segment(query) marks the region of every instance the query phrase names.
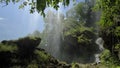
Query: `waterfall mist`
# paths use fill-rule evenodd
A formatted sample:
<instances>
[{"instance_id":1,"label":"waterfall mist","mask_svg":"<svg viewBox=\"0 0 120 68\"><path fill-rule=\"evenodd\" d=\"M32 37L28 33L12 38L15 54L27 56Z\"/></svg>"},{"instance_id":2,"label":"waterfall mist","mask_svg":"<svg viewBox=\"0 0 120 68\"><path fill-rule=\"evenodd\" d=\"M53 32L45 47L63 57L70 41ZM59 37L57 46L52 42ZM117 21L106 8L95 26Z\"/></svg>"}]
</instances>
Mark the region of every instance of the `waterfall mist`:
<instances>
[{"instance_id":1,"label":"waterfall mist","mask_svg":"<svg viewBox=\"0 0 120 68\"><path fill-rule=\"evenodd\" d=\"M62 42L62 21L61 23L62 19L60 15L60 11L58 9L58 11L54 13L50 10L49 10L46 16L45 21L45 29L43 33L44 33L46 37L45 36L45 41L46 41L44 46L43 47L45 50L53 56L57 58L59 57L60 53L59 48L60 50L60 46Z\"/></svg>"},{"instance_id":2,"label":"waterfall mist","mask_svg":"<svg viewBox=\"0 0 120 68\"><path fill-rule=\"evenodd\" d=\"M99 12L93 12L91 9L91 7L94 7L90 4L95 4L93 3L89 4L91 5L88 9L89 5L87 6L80 3L80 5L83 5L83 7L84 8L80 9L84 11L79 11L82 13L76 13L80 10L71 9L74 11L69 13L67 13L66 16L60 12L62 10L58 9L57 11L48 10L48 11L44 20L45 22L45 28L43 32L43 39L42 39L40 47L43 48L49 53L56 58L60 60L65 61L69 63L75 62L84 63L91 63L95 62L100 61L99 58L99 53L100 55L102 48L103 50L103 42L102 38L98 38L96 41L96 39L98 36L98 27L96 27L96 22L99 20L100 14ZM75 37L74 34L73 36L71 31L71 34L72 35L67 35L66 37L65 33L70 31L73 29L75 29L76 32L77 30L79 31L75 33ZM85 41L84 42L78 41L79 39L80 37L80 40L84 40L85 37ZM92 28L91 27L95 29L94 31L88 30ZM85 9L87 9L85 13L84 12ZM77 7L79 8L80 6L78 5ZM86 25L81 25L84 23ZM76 8L75 6L74 8ZM77 16L78 14L78 18ZM70 29L69 27L70 25ZM81 30L82 29L84 30Z\"/></svg>"}]
</instances>

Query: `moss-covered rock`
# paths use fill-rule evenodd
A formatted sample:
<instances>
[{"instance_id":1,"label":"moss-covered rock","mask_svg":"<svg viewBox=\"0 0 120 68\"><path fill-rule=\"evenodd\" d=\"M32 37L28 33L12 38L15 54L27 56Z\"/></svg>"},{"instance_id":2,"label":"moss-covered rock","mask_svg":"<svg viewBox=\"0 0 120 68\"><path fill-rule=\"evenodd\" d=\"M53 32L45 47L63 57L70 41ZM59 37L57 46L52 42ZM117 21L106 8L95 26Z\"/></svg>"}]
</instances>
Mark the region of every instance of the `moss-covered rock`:
<instances>
[{"instance_id":1,"label":"moss-covered rock","mask_svg":"<svg viewBox=\"0 0 120 68\"><path fill-rule=\"evenodd\" d=\"M53 57L44 50L45 49L37 48L37 47L36 43L34 42L40 41L39 42L41 41L38 39L23 38L19 40L12 40L0 43L0 68L107 68L103 65L97 65L83 64L75 63L69 64L65 62L60 61ZM32 51L31 52L30 54L29 48L30 50L32 46L33 47ZM21 45L23 49L24 50L19 49L20 47ZM21 41L25 40L24 41L24 42ZM35 43L36 44L34 44L32 43ZM18 43L20 44L17 44ZM28 44L30 45L27 45Z\"/></svg>"},{"instance_id":2,"label":"moss-covered rock","mask_svg":"<svg viewBox=\"0 0 120 68\"><path fill-rule=\"evenodd\" d=\"M58 60L56 59L46 52L45 51L44 49L38 48L37 47L39 44L41 40L40 38L36 38L32 39L34 38L24 37L26 38L22 38L18 40L8 40L10 41L5 40L0 43L0 68L68 68L72 67L70 65L66 63L62 63Z\"/></svg>"}]
</instances>

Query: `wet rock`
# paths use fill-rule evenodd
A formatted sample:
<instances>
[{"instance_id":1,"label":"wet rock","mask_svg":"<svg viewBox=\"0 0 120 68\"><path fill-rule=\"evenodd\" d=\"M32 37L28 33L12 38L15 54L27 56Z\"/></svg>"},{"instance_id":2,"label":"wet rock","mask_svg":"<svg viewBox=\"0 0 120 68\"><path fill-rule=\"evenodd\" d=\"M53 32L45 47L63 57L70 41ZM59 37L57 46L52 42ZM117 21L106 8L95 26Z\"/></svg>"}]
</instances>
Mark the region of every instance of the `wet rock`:
<instances>
[{"instance_id":1,"label":"wet rock","mask_svg":"<svg viewBox=\"0 0 120 68\"><path fill-rule=\"evenodd\" d=\"M120 50L119 48L118 55L119 61L120 59Z\"/></svg>"}]
</instances>

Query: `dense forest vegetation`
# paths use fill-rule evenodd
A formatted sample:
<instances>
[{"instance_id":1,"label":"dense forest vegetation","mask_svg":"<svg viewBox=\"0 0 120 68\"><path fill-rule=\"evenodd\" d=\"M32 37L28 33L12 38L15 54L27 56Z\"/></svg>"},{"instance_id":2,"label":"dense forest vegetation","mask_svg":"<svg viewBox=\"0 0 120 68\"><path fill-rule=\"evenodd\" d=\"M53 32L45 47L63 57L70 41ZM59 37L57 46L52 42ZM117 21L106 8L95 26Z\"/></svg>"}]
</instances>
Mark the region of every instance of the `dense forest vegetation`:
<instances>
[{"instance_id":1,"label":"dense forest vegetation","mask_svg":"<svg viewBox=\"0 0 120 68\"><path fill-rule=\"evenodd\" d=\"M119 18L120 12L119 12L120 10L119 9L120 5L117 3L120 3L120 1L118 0L113 1L111 0L105 0L107 1L100 0L102 1L97 1L96 7L100 10L102 11L101 17L100 20L100 24L99 22L100 26L100 34L103 38L105 42L104 47L110 51L110 53L111 57L109 57L109 61L114 62L112 63L118 64L120 63L119 59L120 59L119 53L120 47L120 16Z\"/></svg>"},{"instance_id":2,"label":"dense forest vegetation","mask_svg":"<svg viewBox=\"0 0 120 68\"><path fill-rule=\"evenodd\" d=\"M59 16L61 17L58 17L58 13L56 13L50 10L45 15L44 11L46 7L54 7L57 11L59 7L58 2L62 2L64 6L68 6L70 1L71 0L39 0L35 1L33 0L23 1L23 5L22 3L19 8L23 8L27 5L31 5L30 13L32 13L36 10L41 13L44 17L45 24L45 28L41 34L39 31L35 31L33 34L29 34L28 37L13 41L14 40L7 41L5 40L0 43L0 67L6 68L4 67L8 66L14 68L20 67L21 68L25 67L26 68L40 68L42 67L49 68L56 67L54 68L60 67L65 68L63 67L70 68L98 68L119 68L120 66L120 8L120 1L118 0L86 0L75 5L74 7L67 11L66 16L60 12ZM104 50L100 50L99 46L95 42L97 38L98 38L101 37L104 41ZM94 54L100 54L100 57L101 63L96 65L95 58ZM7 6L11 0L0 0L1 3L5 3ZM21 0L12 0L13 3L19 2ZM44 50L45 48L46 52ZM65 62L60 62L63 61Z\"/></svg>"}]
</instances>

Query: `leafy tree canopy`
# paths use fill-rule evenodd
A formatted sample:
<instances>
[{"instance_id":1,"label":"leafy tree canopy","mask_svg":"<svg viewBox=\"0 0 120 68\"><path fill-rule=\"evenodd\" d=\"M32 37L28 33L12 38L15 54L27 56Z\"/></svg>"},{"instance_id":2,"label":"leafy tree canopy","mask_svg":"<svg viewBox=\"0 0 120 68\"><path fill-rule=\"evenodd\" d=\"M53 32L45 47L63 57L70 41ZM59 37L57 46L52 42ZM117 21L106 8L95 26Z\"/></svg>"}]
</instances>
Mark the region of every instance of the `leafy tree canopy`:
<instances>
[{"instance_id":1,"label":"leafy tree canopy","mask_svg":"<svg viewBox=\"0 0 120 68\"><path fill-rule=\"evenodd\" d=\"M120 62L118 60L120 47L119 43L120 45L120 0L97 0L97 2L95 8L95 9L99 9L101 12L101 16L100 20L99 24L100 22L100 28L101 26L100 31L101 35L104 40L104 47L108 49L110 51L110 55L109 56L111 57L107 57L107 60L110 60L113 64L118 65L119 65ZM103 54L104 56L104 58L106 58L105 55L107 55L108 54Z\"/></svg>"},{"instance_id":2,"label":"leafy tree canopy","mask_svg":"<svg viewBox=\"0 0 120 68\"><path fill-rule=\"evenodd\" d=\"M120 15L120 9L119 11L120 5L120 0L97 0L97 2L95 8L101 10L102 12L100 23L100 25L104 28L109 27L116 24L115 21L116 23L116 18L117 20Z\"/></svg>"},{"instance_id":3,"label":"leafy tree canopy","mask_svg":"<svg viewBox=\"0 0 120 68\"><path fill-rule=\"evenodd\" d=\"M36 9L38 13L41 13L41 15L45 16L45 15L44 11L46 7L52 7L56 9L56 11L59 7L58 3L59 5L59 1L60 3L61 1L64 6L68 6L70 2L70 0L28 0L24 1L20 0L0 0L0 3L5 3L5 5L8 5L10 2L17 3L21 1L22 1L22 3L19 7L19 8L23 8L28 5L32 8L30 8L30 13L36 12L35 11ZM73 0L73 1L74 1L75 0Z\"/></svg>"}]
</instances>

